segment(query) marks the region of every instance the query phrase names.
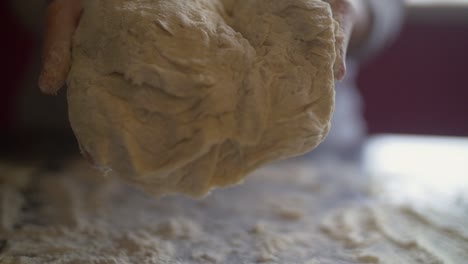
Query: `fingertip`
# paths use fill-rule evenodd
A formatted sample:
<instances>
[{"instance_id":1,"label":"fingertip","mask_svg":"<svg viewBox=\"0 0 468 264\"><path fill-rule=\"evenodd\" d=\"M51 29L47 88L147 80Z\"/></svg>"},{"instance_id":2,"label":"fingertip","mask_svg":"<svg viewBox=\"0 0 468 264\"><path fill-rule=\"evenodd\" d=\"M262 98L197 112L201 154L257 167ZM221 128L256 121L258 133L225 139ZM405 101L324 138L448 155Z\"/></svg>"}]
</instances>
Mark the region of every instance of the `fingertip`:
<instances>
[{"instance_id":1,"label":"fingertip","mask_svg":"<svg viewBox=\"0 0 468 264\"><path fill-rule=\"evenodd\" d=\"M57 80L57 77L54 77L52 73L50 71L44 70L40 74L38 82L39 89L45 94L50 95L56 95L57 93L63 85L64 82L60 81Z\"/></svg>"},{"instance_id":2,"label":"fingertip","mask_svg":"<svg viewBox=\"0 0 468 264\"><path fill-rule=\"evenodd\" d=\"M347 70L346 68L346 64L344 63L340 65L335 71L335 80L340 81L342 81L346 75Z\"/></svg>"},{"instance_id":3,"label":"fingertip","mask_svg":"<svg viewBox=\"0 0 468 264\"><path fill-rule=\"evenodd\" d=\"M56 94L64 85L65 81L67 77L70 65L70 58L69 43L66 42L57 43L52 46L48 46L44 53L45 53L43 60L43 67L39 79L38 84L41 91L46 94L52 95Z\"/></svg>"}]
</instances>

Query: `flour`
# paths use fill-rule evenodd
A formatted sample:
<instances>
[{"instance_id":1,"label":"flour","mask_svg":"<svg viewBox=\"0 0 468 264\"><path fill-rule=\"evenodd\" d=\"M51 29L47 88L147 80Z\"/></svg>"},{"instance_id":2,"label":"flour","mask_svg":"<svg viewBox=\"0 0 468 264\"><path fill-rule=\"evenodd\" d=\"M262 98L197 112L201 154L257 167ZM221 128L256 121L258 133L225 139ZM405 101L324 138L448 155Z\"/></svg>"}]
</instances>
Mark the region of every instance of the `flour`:
<instances>
[{"instance_id":1,"label":"flour","mask_svg":"<svg viewBox=\"0 0 468 264\"><path fill-rule=\"evenodd\" d=\"M180 219L175 219L170 219L167 221L160 224L157 229L157 233L163 237L171 239L178 239L182 238L183 239L194 238L199 237L202 232L197 224L187 219L182 218Z\"/></svg>"},{"instance_id":2,"label":"flour","mask_svg":"<svg viewBox=\"0 0 468 264\"><path fill-rule=\"evenodd\" d=\"M84 0L84 11L74 39L72 68L68 80L69 113L71 124L83 151L100 167L137 184L155 195L182 193L197 197L206 195L212 188L239 183L248 173L269 162L305 153L318 145L328 133L334 102L335 32L337 28L328 4L320 0L271 1L263 0L224 1L214 0L180 1L146 0Z\"/></svg>"},{"instance_id":3,"label":"flour","mask_svg":"<svg viewBox=\"0 0 468 264\"><path fill-rule=\"evenodd\" d=\"M398 208L388 205L376 203L369 205L359 205L340 209L329 215L322 223L322 230L332 237L343 242L354 251L356 260L367 263L431 263L435 264L442 263L463 263L468 256L468 240L453 228L441 228L431 223L435 219L442 219L444 225L450 226L453 221L451 216L434 213L429 217L419 214L417 210L409 208Z\"/></svg>"},{"instance_id":4,"label":"flour","mask_svg":"<svg viewBox=\"0 0 468 264\"><path fill-rule=\"evenodd\" d=\"M464 263L467 258L468 242L466 236L466 210L454 216L437 211L403 208L371 199L364 202L361 195L352 198L362 187L345 184L347 178L358 177L349 166L336 161L333 169L309 162L304 163L286 162L268 166L256 171L243 185L216 191L202 201L178 196L157 199L114 178L103 180L95 170L80 159L61 164L62 171L49 171L33 166L6 166L0 161L0 179L2 190L9 189L8 195L0 195L1 205L9 205L7 210L0 210L0 217L7 225L0 229L0 264L40 264L44 263L63 264L111 263L126 264L141 263L182 264L217 263L223 264L256 263L282 264L289 263L353 264L360 263ZM289 208L300 208L301 218L285 218L278 215L278 208ZM303 186L308 171L312 177L309 182L322 191L313 191ZM23 175L19 182L15 175Z\"/></svg>"}]
</instances>

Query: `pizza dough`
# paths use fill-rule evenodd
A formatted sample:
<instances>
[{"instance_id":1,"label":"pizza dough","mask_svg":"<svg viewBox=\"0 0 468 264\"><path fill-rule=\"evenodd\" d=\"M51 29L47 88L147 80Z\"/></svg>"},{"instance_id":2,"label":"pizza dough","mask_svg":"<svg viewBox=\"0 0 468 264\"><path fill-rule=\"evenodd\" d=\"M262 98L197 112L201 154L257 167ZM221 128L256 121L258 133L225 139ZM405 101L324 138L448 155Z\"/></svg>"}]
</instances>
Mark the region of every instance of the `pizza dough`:
<instances>
[{"instance_id":1,"label":"pizza dough","mask_svg":"<svg viewBox=\"0 0 468 264\"><path fill-rule=\"evenodd\" d=\"M72 68L68 78L68 96L70 121L83 152L90 156L94 163L105 170L136 183L155 195L182 193L199 198L214 188L238 183L250 172L266 163L305 153L323 141L330 128L330 120L334 106L334 92L335 32L337 28L328 3L318 0L244 0L240 1L200 0L189 1L163 0L84 0L84 12L74 39Z\"/></svg>"}]
</instances>

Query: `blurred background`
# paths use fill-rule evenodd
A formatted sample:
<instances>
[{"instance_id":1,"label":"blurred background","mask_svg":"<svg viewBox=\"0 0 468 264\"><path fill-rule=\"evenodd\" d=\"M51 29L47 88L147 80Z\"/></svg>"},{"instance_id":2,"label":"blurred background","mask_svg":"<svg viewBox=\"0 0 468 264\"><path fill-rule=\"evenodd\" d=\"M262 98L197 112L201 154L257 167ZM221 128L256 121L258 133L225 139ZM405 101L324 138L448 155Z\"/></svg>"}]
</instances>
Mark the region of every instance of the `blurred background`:
<instances>
[{"instance_id":1,"label":"blurred background","mask_svg":"<svg viewBox=\"0 0 468 264\"><path fill-rule=\"evenodd\" d=\"M364 114L368 124L369 134L394 133L468 136L468 0L451 1L447 0L407 0L408 17L398 40L388 49L362 68L358 84L364 98L365 107ZM14 126L18 115L15 106L19 101L28 107L29 102L23 100L18 87L35 85L39 68L39 58L41 26L36 17L40 15L43 5L40 1L32 1L29 12L20 14L7 6L9 1L0 1L0 30L3 34L0 48L2 84L0 100L0 126L3 132ZM45 98L34 87L33 98L40 97L45 100L57 101L57 98ZM31 16L31 21L18 20L18 16ZM47 123L47 118L38 116L32 118ZM66 119L66 112L62 115Z\"/></svg>"},{"instance_id":2,"label":"blurred background","mask_svg":"<svg viewBox=\"0 0 468 264\"><path fill-rule=\"evenodd\" d=\"M407 0L408 10L406 23L398 40L388 49L381 54L373 61L362 68L358 83L364 98L365 106L365 117L368 122L369 133L399 133L468 136L468 0Z\"/></svg>"}]
</instances>

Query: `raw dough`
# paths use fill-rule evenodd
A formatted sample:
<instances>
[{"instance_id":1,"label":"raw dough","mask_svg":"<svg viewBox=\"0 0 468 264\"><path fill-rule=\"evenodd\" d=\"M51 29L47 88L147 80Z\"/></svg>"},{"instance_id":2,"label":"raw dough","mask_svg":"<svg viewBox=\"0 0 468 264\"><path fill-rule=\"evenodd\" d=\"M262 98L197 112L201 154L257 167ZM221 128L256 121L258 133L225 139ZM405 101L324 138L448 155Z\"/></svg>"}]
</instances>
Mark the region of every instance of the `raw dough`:
<instances>
[{"instance_id":1,"label":"raw dough","mask_svg":"<svg viewBox=\"0 0 468 264\"><path fill-rule=\"evenodd\" d=\"M183 193L196 197L204 196L210 189L237 183L248 173L265 163L305 153L318 145L327 134L334 105L334 92L335 32L337 28L328 4L320 0L244 0L240 1L200 0L187 1L147 0L84 0L84 12L74 40L72 68L68 80L69 119L82 149L97 165L138 184L153 194Z\"/></svg>"}]
</instances>

